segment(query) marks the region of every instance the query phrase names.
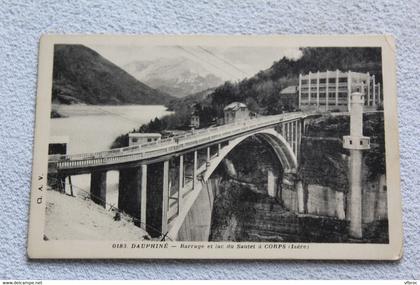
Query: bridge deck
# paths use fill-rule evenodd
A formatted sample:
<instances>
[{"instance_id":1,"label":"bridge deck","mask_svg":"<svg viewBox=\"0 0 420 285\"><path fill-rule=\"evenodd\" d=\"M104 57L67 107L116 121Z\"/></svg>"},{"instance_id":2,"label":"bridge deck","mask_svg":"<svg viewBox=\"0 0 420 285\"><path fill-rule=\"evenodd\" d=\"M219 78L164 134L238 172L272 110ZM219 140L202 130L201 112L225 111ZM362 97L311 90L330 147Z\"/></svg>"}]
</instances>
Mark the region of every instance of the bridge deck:
<instances>
[{"instance_id":1,"label":"bridge deck","mask_svg":"<svg viewBox=\"0 0 420 285\"><path fill-rule=\"evenodd\" d=\"M49 170L54 169L61 170L87 168L99 166L125 163L144 160L162 156L181 151L185 149L193 148L204 144L229 138L242 133L285 122L293 121L299 119L305 118L307 115L301 112L295 112L277 115L267 116L257 118L205 129L198 130L188 134L172 137L158 141L144 144L136 146L132 146L99 152L69 155L53 155L49 156Z\"/></svg>"}]
</instances>

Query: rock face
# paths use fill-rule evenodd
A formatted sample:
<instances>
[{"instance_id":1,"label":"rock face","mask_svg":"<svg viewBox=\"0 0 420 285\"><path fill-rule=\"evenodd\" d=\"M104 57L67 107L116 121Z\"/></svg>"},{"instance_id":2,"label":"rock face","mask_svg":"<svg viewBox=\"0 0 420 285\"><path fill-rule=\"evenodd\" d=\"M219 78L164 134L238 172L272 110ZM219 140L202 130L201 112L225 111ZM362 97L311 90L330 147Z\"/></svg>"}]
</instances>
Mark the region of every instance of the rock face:
<instances>
[{"instance_id":1,"label":"rock face","mask_svg":"<svg viewBox=\"0 0 420 285\"><path fill-rule=\"evenodd\" d=\"M347 192L349 183L347 175L347 156L342 146L342 142L339 138L329 137L317 137L305 136L302 141L301 154L301 177L305 184L313 184L326 186L335 189L336 191Z\"/></svg>"},{"instance_id":2,"label":"rock face","mask_svg":"<svg viewBox=\"0 0 420 285\"><path fill-rule=\"evenodd\" d=\"M174 98L164 93L154 89L139 81L125 71L106 59L96 52L89 48L82 45L55 45L54 52L53 81L52 100L57 103L70 104L77 103L114 105L123 104L166 104Z\"/></svg>"},{"instance_id":3,"label":"rock face","mask_svg":"<svg viewBox=\"0 0 420 285\"><path fill-rule=\"evenodd\" d=\"M345 220L346 196L349 190L348 165L348 157L342 147L342 143L339 138L329 137L313 137L305 136L302 141L302 155L300 173L300 179L302 180L304 201L303 213L322 216L337 217Z\"/></svg>"},{"instance_id":4,"label":"rock face","mask_svg":"<svg viewBox=\"0 0 420 285\"><path fill-rule=\"evenodd\" d=\"M273 198L263 194L257 193L231 180L223 182L220 187L220 192L215 201L212 219L211 233L209 239L211 241L285 241L293 239L292 236L296 236L299 226L297 216L288 211Z\"/></svg>"}]
</instances>

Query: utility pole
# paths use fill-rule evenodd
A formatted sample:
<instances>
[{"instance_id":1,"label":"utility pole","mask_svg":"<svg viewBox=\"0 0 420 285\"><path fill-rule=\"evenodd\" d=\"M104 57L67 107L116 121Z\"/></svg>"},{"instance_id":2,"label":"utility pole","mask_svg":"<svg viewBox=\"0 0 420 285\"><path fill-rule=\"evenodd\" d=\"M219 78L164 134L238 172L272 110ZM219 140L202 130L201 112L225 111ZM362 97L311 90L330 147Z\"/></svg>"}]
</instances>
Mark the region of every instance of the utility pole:
<instances>
[{"instance_id":1,"label":"utility pole","mask_svg":"<svg viewBox=\"0 0 420 285\"><path fill-rule=\"evenodd\" d=\"M362 151L370 148L370 138L363 135L363 118L364 94L356 92L351 95L350 124L350 135L343 137L344 142L343 147L350 150L350 166L349 170L351 179L350 183L351 187L350 194L350 236L354 238L361 239L362 237Z\"/></svg>"}]
</instances>

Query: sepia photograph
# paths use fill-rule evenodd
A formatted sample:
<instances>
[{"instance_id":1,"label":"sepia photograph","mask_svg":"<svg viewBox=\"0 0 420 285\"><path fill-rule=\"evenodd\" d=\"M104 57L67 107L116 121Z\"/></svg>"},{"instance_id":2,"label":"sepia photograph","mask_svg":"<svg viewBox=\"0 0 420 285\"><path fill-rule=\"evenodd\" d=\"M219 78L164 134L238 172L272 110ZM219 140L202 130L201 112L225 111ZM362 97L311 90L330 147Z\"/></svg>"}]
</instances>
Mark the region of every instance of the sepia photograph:
<instances>
[{"instance_id":1,"label":"sepia photograph","mask_svg":"<svg viewBox=\"0 0 420 285\"><path fill-rule=\"evenodd\" d=\"M46 36L40 47L40 78L38 92L29 250L34 257L87 257L83 245L96 243L107 249L90 257L146 258L249 258L250 251L257 258L337 258L398 259L401 255L401 236L398 139L396 115L395 70L386 41L373 36L366 41L353 37L263 37L109 37ZM324 253L323 246L337 247L336 253ZM46 248L57 249L57 253L47 253Z\"/></svg>"}]
</instances>

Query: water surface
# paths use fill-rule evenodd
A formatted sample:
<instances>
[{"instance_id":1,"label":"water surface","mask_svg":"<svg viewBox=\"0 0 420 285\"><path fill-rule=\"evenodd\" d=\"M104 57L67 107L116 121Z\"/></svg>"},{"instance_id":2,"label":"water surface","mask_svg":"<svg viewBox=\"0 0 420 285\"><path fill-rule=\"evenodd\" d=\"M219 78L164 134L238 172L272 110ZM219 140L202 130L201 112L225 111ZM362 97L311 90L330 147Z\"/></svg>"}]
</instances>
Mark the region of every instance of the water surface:
<instances>
[{"instance_id":1,"label":"water surface","mask_svg":"<svg viewBox=\"0 0 420 285\"><path fill-rule=\"evenodd\" d=\"M57 118L51 119L50 136L67 136L69 139L68 154L102 151L109 149L116 137L130 131L134 128L138 129L141 125L148 122L156 117L161 117L170 113L164 106L156 105L101 106L90 105L55 105L54 108L62 115L67 116L64 118Z\"/></svg>"},{"instance_id":2,"label":"water surface","mask_svg":"<svg viewBox=\"0 0 420 285\"><path fill-rule=\"evenodd\" d=\"M154 118L163 116L171 113L164 106L158 105L137 105L115 106L79 105L54 105L53 108L65 117L51 119L50 132L50 136L63 136L67 137L69 141L67 153L72 154L93 152L109 150L111 145L115 138L130 131L134 128L138 129L142 124L147 123ZM111 204L117 205L118 190L118 179L119 175L118 171L108 171L107 176L107 202ZM76 195L88 195L90 186L90 174L72 176L72 183ZM67 192L69 190L67 179Z\"/></svg>"}]
</instances>

